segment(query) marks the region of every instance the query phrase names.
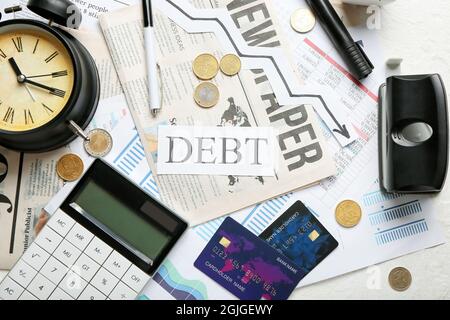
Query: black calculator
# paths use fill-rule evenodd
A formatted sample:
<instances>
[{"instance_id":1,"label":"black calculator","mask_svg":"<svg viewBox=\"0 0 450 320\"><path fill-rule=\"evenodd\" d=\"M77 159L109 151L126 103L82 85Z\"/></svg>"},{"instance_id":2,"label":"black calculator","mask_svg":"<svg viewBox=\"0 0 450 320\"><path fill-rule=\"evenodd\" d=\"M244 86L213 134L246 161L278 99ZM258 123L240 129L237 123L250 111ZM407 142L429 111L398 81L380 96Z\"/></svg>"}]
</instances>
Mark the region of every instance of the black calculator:
<instances>
[{"instance_id":1,"label":"black calculator","mask_svg":"<svg viewBox=\"0 0 450 320\"><path fill-rule=\"evenodd\" d=\"M34 242L13 268L0 285L0 299L11 300L125 300L135 299L187 228L188 224L168 208L141 189L102 160L95 160L41 232Z\"/></svg>"}]
</instances>

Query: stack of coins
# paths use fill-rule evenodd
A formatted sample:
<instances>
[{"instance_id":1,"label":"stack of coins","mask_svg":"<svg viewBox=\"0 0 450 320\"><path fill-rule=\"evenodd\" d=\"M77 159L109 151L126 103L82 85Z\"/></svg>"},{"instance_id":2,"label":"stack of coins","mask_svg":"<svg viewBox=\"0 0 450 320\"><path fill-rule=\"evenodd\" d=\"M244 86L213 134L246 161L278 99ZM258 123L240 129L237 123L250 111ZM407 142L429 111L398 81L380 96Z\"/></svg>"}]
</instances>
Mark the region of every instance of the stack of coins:
<instances>
[{"instance_id":1,"label":"stack of coins","mask_svg":"<svg viewBox=\"0 0 450 320\"><path fill-rule=\"evenodd\" d=\"M228 76L235 76L241 71L241 62L239 57L233 54L228 54L223 57L220 62L211 54L205 53L196 57L193 63L193 71L197 78L204 81L209 81L216 77L219 71ZM218 87L213 82L202 82L196 87L194 94L194 100L201 108L212 108L219 102L220 94Z\"/></svg>"}]
</instances>

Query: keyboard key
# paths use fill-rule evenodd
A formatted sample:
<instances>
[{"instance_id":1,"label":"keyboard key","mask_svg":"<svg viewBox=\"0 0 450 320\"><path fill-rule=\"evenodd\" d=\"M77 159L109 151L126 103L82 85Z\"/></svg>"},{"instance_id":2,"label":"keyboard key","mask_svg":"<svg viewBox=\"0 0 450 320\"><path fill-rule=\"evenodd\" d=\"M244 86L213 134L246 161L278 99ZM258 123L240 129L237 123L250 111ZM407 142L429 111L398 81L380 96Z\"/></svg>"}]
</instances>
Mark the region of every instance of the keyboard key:
<instances>
[{"instance_id":1,"label":"keyboard key","mask_svg":"<svg viewBox=\"0 0 450 320\"><path fill-rule=\"evenodd\" d=\"M67 236L66 239L80 250L83 251L88 245L94 237L94 235L89 231L79 224L75 224Z\"/></svg>"},{"instance_id":2,"label":"keyboard key","mask_svg":"<svg viewBox=\"0 0 450 320\"><path fill-rule=\"evenodd\" d=\"M97 289L90 285L87 286L87 287L80 296L78 300L105 300L106 298L106 296L99 291Z\"/></svg>"},{"instance_id":3,"label":"keyboard key","mask_svg":"<svg viewBox=\"0 0 450 320\"><path fill-rule=\"evenodd\" d=\"M22 259L26 262L32 267L36 270L39 271L51 255L48 253L36 244L32 244L27 250L23 256Z\"/></svg>"},{"instance_id":4,"label":"keyboard key","mask_svg":"<svg viewBox=\"0 0 450 320\"><path fill-rule=\"evenodd\" d=\"M28 287L28 291L38 298L40 300L47 300L55 288L56 286L43 276L41 274L37 274L36 276Z\"/></svg>"},{"instance_id":5,"label":"keyboard key","mask_svg":"<svg viewBox=\"0 0 450 320\"><path fill-rule=\"evenodd\" d=\"M65 265L70 268L75 262L81 254L81 251L76 248L71 244L68 241L64 240L56 250L54 253L54 257L64 264Z\"/></svg>"},{"instance_id":6,"label":"keyboard key","mask_svg":"<svg viewBox=\"0 0 450 320\"><path fill-rule=\"evenodd\" d=\"M39 299L37 298L33 295L27 291L24 291L22 295L20 296L19 300L26 301L35 301Z\"/></svg>"},{"instance_id":7,"label":"keyboard key","mask_svg":"<svg viewBox=\"0 0 450 320\"><path fill-rule=\"evenodd\" d=\"M90 283L97 289L107 296L109 295L117 284L119 280L118 278L117 278L104 268L101 268Z\"/></svg>"},{"instance_id":8,"label":"keyboard key","mask_svg":"<svg viewBox=\"0 0 450 320\"><path fill-rule=\"evenodd\" d=\"M114 251L109 257L106 261L103 266L119 279L124 275L131 265L131 262L120 254L118 252Z\"/></svg>"},{"instance_id":9,"label":"keyboard key","mask_svg":"<svg viewBox=\"0 0 450 320\"><path fill-rule=\"evenodd\" d=\"M8 277L6 277L2 283L0 285L0 299L7 300L17 300L24 291L25 289Z\"/></svg>"},{"instance_id":10,"label":"keyboard key","mask_svg":"<svg viewBox=\"0 0 450 320\"><path fill-rule=\"evenodd\" d=\"M115 300L133 300L137 297L137 293L133 291L133 290L123 283L121 282L120 281L109 296L110 299Z\"/></svg>"},{"instance_id":11,"label":"keyboard key","mask_svg":"<svg viewBox=\"0 0 450 320\"><path fill-rule=\"evenodd\" d=\"M87 255L99 264L102 265L111 253L114 250L101 240L97 238L94 238L88 246L85 252Z\"/></svg>"},{"instance_id":12,"label":"keyboard key","mask_svg":"<svg viewBox=\"0 0 450 320\"><path fill-rule=\"evenodd\" d=\"M9 277L15 281L20 285L25 288L29 285L38 272L35 270L24 261L20 260L9 273Z\"/></svg>"},{"instance_id":13,"label":"keyboard key","mask_svg":"<svg viewBox=\"0 0 450 320\"><path fill-rule=\"evenodd\" d=\"M40 273L43 275L53 283L57 286L63 278L66 274L68 270L68 267L67 267L53 257L50 257L50 258L47 262L42 269Z\"/></svg>"},{"instance_id":14,"label":"keyboard key","mask_svg":"<svg viewBox=\"0 0 450 320\"><path fill-rule=\"evenodd\" d=\"M74 226L76 222L69 216L66 213L59 209L52 217L48 223L49 228L50 227L60 235L63 237L65 237L73 226Z\"/></svg>"},{"instance_id":15,"label":"keyboard key","mask_svg":"<svg viewBox=\"0 0 450 320\"><path fill-rule=\"evenodd\" d=\"M70 300L74 300L74 299L60 288L59 287L55 289L48 300L65 300L63 301Z\"/></svg>"},{"instance_id":16,"label":"keyboard key","mask_svg":"<svg viewBox=\"0 0 450 320\"><path fill-rule=\"evenodd\" d=\"M84 280L77 274L72 271L69 271L60 284L59 287L68 294L75 299L77 299L84 290L86 287L88 283Z\"/></svg>"},{"instance_id":17,"label":"keyboard key","mask_svg":"<svg viewBox=\"0 0 450 320\"><path fill-rule=\"evenodd\" d=\"M82 278L89 282L100 268L100 265L84 254L83 253L72 267L72 270L78 274L82 276Z\"/></svg>"},{"instance_id":18,"label":"keyboard key","mask_svg":"<svg viewBox=\"0 0 450 320\"><path fill-rule=\"evenodd\" d=\"M135 291L139 293L150 279L150 276L134 265L133 264L122 279L122 281Z\"/></svg>"},{"instance_id":19,"label":"keyboard key","mask_svg":"<svg viewBox=\"0 0 450 320\"><path fill-rule=\"evenodd\" d=\"M49 227L44 227L44 228L41 232L38 237L35 241L40 247L49 253L52 254L61 242L63 238L59 235Z\"/></svg>"}]
</instances>

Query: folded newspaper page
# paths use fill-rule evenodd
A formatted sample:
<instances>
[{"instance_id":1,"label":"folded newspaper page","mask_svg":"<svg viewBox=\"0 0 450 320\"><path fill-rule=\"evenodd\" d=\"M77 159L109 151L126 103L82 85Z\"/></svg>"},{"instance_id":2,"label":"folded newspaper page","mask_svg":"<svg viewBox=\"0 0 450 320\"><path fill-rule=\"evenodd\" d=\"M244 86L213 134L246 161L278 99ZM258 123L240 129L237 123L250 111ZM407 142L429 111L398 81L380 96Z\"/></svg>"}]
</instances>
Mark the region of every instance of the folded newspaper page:
<instances>
[{"instance_id":1,"label":"folded newspaper page","mask_svg":"<svg viewBox=\"0 0 450 320\"><path fill-rule=\"evenodd\" d=\"M228 52L222 52L219 41L210 33L188 34L162 13L157 11L155 19L163 97L162 112L155 118L150 114L143 37L142 10L140 6L133 6L128 8L102 15L99 20L108 45L137 128L144 144L148 160L153 172L157 174L156 168L158 139L157 134L159 125L216 126L272 126L278 131L279 169L275 177L197 176L177 175L161 175L156 178L162 198L167 204L186 218L193 226L219 217L260 202L308 185L335 174L334 162L327 151L327 147L316 115L311 105L287 106L280 106L277 102L267 77L260 71L243 70L240 77L229 77L219 74L213 81L219 88L221 97L218 105L210 109L202 109L197 106L193 98L194 89L200 82L192 72L192 63L197 55L206 52L213 54L219 59ZM269 38L259 44L263 46L271 43L279 44L276 29L272 25ZM264 84L259 86L249 80L244 87L241 77L246 74ZM194 2L197 7L211 6L209 1L204 0Z\"/></svg>"}]
</instances>

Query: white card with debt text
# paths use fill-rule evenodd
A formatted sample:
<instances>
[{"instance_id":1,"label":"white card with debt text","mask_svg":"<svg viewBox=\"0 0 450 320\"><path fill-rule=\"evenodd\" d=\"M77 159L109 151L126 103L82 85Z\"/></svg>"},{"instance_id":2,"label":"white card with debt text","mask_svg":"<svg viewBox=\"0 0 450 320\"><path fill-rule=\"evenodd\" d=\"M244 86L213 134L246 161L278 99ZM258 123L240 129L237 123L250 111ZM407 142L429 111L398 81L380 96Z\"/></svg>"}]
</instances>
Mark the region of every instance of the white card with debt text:
<instances>
[{"instance_id":1,"label":"white card with debt text","mask_svg":"<svg viewBox=\"0 0 450 320\"><path fill-rule=\"evenodd\" d=\"M181 126L158 126L158 146L157 175L177 174L190 175L215 175L238 176L261 176L265 177L276 176L276 160L278 156L275 147L276 131L270 127L203 127Z\"/></svg>"}]
</instances>

